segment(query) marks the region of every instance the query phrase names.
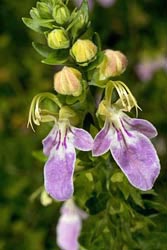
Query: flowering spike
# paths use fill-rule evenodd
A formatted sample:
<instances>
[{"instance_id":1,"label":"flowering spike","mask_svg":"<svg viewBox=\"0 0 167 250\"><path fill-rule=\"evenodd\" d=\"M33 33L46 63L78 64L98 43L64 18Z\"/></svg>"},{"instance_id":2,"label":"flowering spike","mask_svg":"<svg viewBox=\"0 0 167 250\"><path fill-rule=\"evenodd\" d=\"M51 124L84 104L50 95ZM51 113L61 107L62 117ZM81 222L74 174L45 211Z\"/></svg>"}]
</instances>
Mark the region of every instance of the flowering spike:
<instances>
[{"instance_id":1,"label":"flowering spike","mask_svg":"<svg viewBox=\"0 0 167 250\"><path fill-rule=\"evenodd\" d=\"M23 18L24 23L30 28L42 35L42 44L34 43L34 48L45 58L42 62L52 65L59 65L60 71L54 75L54 89L59 94L41 93L33 98L30 108L28 119L28 124L33 128L34 124L38 126L43 122L54 122L53 127L47 136L42 140L45 165L44 170L44 183L45 191L40 196L42 205L49 205L52 201L51 197L58 201L66 201L63 206L57 228L57 244L63 250L76 250L90 248L86 246L79 246L78 238L81 230L82 219L88 216L76 206L71 198L74 194L79 203L89 208L92 215L98 213L99 220L107 211L111 214L126 210L126 206L121 204L121 208L115 210L111 203L110 195L106 194L107 190L115 194L116 186L111 187L110 174L107 170L96 173L106 160L109 164L112 157L108 158L108 154L98 161L80 151L92 151L93 156L100 156L110 151L115 161L132 185L141 190L147 190L151 189L160 171L160 163L155 149L150 140L157 135L156 128L146 120L127 117L126 113L135 108L137 116L139 107L135 98L126 84L118 80L112 81L112 77L118 76L124 72L128 62L125 55L120 52L108 49L101 52L101 44L98 35L94 33L90 25L88 7L88 0L83 0L79 9L75 8L72 12L67 7L69 0L40 0L30 12L31 18ZM43 108L45 98L57 105L54 112ZM102 229L104 236L108 238L109 225L100 222L97 230ZM91 238L91 248L96 250L99 240L94 239L95 232ZM76 186L81 190L74 193L73 177L76 164ZM105 123L96 135L97 130L96 126L98 121ZM96 206L103 195L105 199L101 207ZM89 181L86 194L82 195L83 188ZM91 134L95 135L94 141L90 133L82 128L90 128ZM116 182L125 182L121 177L117 178ZM105 4L112 3L115 0L105 0ZM107 180L106 184L97 179L100 175L103 182ZM93 208L91 206L93 201L97 202ZM96 108L99 116L95 117ZM136 204L140 204L138 197ZM97 168L91 168L96 164ZM130 195L134 196L130 189ZM91 222L95 222L92 216ZM107 249L113 249L110 245ZM165 67L166 60L163 61ZM86 197L87 193L91 197ZM76 127L79 123L80 127Z\"/></svg>"}]
</instances>

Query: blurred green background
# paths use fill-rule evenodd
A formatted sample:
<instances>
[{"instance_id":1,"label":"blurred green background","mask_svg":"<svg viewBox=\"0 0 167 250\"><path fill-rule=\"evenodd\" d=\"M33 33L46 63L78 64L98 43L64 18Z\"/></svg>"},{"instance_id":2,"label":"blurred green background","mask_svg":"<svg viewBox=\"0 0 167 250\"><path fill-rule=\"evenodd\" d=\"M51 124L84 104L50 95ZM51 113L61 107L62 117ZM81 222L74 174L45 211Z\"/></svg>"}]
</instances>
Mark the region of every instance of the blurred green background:
<instances>
[{"instance_id":1,"label":"blurred green background","mask_svg":"<svg viewBox=\"0 0 167 250\"><path fill-rule=\"evenodd\" d=\"M42 250L46 249L49 250L56 249L55 245L55 227L58 214L57 206L53 205L46 208L41 205L39 199L32 202L30 198L33 192L37 190L43 183L43 165L33 155L33 150L41 149L41 140L47 133L45 127L39 128L35 134L26 126L29 106L33 96L38 93L44 91L52 91L52 85L53 73L56 71L54 67L45 65L40 62L41 58L33 49L31 45L32 40L41 40L35 32L29 30L22 22L21 17L29 16L29 11L36 1L32 0L26 0L22 1L14 0L1 0L0 5L0 118L0 232L0 250ZM137 64L148 58L151 62L160 57L167 57L167 34L166 30L167 20L167 4L166 0L117 0L114 5L108 8L104 8L97 3L91 13L94 30L98 32L101 36L104 48L111 48L116 50L120 50L125 53L129 61L129 65L125 73L121 78L130 88L137 98L139 105L143 111L139 113L139 117L149 120L158 128L159 136L153 140L161 161L162 169L161 174L155 185L155 189L158 194L157 198L163 205L167 206L167 97L167 69L160 68L156 70L149 81L141 81L137 75L135 69ZM167 219L162 213L158 222L158 231L163 232L167 234Z\"/></svg>"}]
</instances>

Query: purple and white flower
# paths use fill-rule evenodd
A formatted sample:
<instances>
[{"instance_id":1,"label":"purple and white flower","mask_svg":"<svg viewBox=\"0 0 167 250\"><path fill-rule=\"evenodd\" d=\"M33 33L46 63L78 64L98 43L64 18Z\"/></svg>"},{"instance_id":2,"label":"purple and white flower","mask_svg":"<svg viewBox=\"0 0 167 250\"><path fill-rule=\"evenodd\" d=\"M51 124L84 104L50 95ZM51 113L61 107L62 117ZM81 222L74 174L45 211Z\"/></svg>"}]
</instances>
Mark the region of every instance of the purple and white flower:
<instances>
[{"instance_id":1,"label":"purple and white flower","mask_svg":"<svg viewBox=\"0 0 167 250\"><path fill-rule=\"evenodd\" d=\"M160 56L160 57L153 60L154 59L150 60L152 59L146 61L140 62L140 63L136 65L135 69L136 73L141 81L150 81L152 78L155 72L159 70L160 69L162 69L167 72L167 58L163 56Z\"/></svg>"},{"instance_id":2,"label":"purple and white flower","mask_svg":"<svg viewBox=\"0 0 167 250\"><path fill-rule=\"evenodd\" d=\"M94 140L93 152L93 156L99 156L105 153L110 150L113 157L116 162L121 169L127 177L130 183L137 188L143 190L148 190L152 188L155 181L160 171L160 165L158 157L156 152L152 144L149 139L155 137L157 134L156 128L149 122L145 120L141 119L133 119L127 116L119 107L115 102L111 107L107 107L107 113L105 122L104 126L101 130L96 136Z\"/></svg>"},{"instance_id":3,"label":"purple and white flower","mask_svg":"<svg viewBox=\"0 0 167 250\"><path fill-rule=\"evenodd\" d=\"M82 220L87 218L88 217L87 213L86 213L80 209L74 204L73 200L69 199L71 200L67 200L63 205L61 209L61 215L58 222L56 230L57 234L57 243L59 247L63 250L78 250L79 248L78 237L79 237L82 226Z\"/></svg>"},{"instance_id":4,"label":"purple and white flower","mask_svg":"<svg viewBox=\"0 0 167 250\"><path fill-rule=\"evenodd\" d=\"M56 122L54 126L46 138L42 141L43 145L43 151L45 155L49 157L45 165L44 170L44 183L47 193L51 195L55 199L61 201L67 200L72 196L73 192L73 176L76 158L75 148L83 151L87 151L92 150L93 144L93 139L90 134L86 131L82 129L74 127L70 125L68 120L61 120L63 121Z\"/></svg>"},{"instance_id":5,"label":"purple and white flower","mask_svg":"<svg viewBox=\"0 0 167 250\"><path fill-rule=\"evenodd\" d=\"M105 8L111 7L115 2L117 0L97 0L98 3ZM91 11L92 10L94 5L96 1L94 0L88 0L88 4ZM82 0L74 0L74 3L77 5L75 6L80 6L82 2Z\"/></svg>"}]
</instances>

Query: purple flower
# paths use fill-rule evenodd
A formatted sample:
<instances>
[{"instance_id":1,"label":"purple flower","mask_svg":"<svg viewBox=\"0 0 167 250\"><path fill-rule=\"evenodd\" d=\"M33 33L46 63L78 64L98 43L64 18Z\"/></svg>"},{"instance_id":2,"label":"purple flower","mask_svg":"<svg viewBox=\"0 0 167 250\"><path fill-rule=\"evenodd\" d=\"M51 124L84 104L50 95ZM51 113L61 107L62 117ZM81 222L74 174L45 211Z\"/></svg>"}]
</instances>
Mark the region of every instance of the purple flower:
<instances>
[{"instance_id":1,"label":"purple flower","mask_svg":"<svg viewBox=\"0 0 167 250\"><path fill-rule=\"evenodd\" d=\"M69 199L73 193L73 175L75 164L76 159L76 155L75 148L84 151L88 151L92 149L93 144L93 140L91 136L87 131L71 126L67 120L61 120L63 121L56 122L54 126L46 138L42 141L43 145L43 151L46 156L49 156L44 168L44 183L46 191L55 199L61 201Z\"/></svg>"},{"instance_id":2,"label":"purple flower","mask_svg":"<svg viewBox=\"0 0 167 250\"><path fill-rule=\"evenodd\" d=\"M94 140L93 152L93 156L98 156L103 154L110 150L113 157L116 162L121 169L127 177L130 183L137 188L144 190L148 190L152 188L155 181L160 171L160 165L158 157L156 152L152 144L149 139L154 137L158 134L155 128L150 122L142 119L133 119L129 117L121 110L119 108L117 104L113 104L112 106L107 109L108 114L106 118L104 126L101 130L96 136Z\"/></svg>"},{"instance_id":3,"label":"purple flower","mask_svg":"<svg viewBox=\"0 0 167 250\"><path fill-rule=\"evenodd\" d=\"M88 216L85 212L78 208L71 199L65 202L61 209L61 216L59 219L58 224L56 229L57 233L57 243L59 247L61 247L62 250L77 250L79 249L78 238L79 237L82 225L82 219L86 219Z\"/></svg>"},{"instance_id":4,"label":"purple flower","mask_svg":"<svg viewBox=\"0 0 167 250\"><path fill-rule=\"evenodd\" d=\"M162 56L154 60L150 60L143 62L139 63L136 67L135 69L137 74L140 79L140 80L145 81L150 81L152 78L154 73L160 69L164 69L167 73L167 58Z\"/></svg>"},{"instance_id":5,"label":"purple flower","mask_svg":"<svg viewBox=\"0 0 167 250\"><path fill-rule=\"evenodd\" d=\"M108 7L112 6L115 2L117 0L98 0L99 4L103 5L102 6L107 8Z\"/></svg>"},{"instance_id":6,"label":"purple flower","mask_svg":"<svg viewBox=\"0 0 167 250\"><path fill-rule=\"evenodd\" d=\"M98 3L102 6L106 8L112 6L115 2L117 0L97 0ZM95 2L95 0L88 0L88 4L90 9L92 10ZM82 2L82 0L74 0L74 3L78 6L80 6Z\"/></svg>"}]
</instances>

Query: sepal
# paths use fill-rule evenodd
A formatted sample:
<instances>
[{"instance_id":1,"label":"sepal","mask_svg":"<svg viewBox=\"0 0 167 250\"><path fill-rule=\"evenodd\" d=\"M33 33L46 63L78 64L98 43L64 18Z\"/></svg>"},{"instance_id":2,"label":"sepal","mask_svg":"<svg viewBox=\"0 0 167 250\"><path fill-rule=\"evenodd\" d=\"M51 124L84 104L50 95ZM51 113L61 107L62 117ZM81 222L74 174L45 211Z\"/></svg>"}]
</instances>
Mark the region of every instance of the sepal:
<instances>
[{"instance_id":1,"label":"sepal","mask_svg":"<svg viewBox=\"0 0 167 250\"><path fill-rule=\"evenodd\" d=\"M63 65L68 59L69 54L69 50L67 49L59 49L61 50L56 50L52 53L50 53L43 61L42 59L42 63L50 65Z\"/></svg>"}]
</instances>

